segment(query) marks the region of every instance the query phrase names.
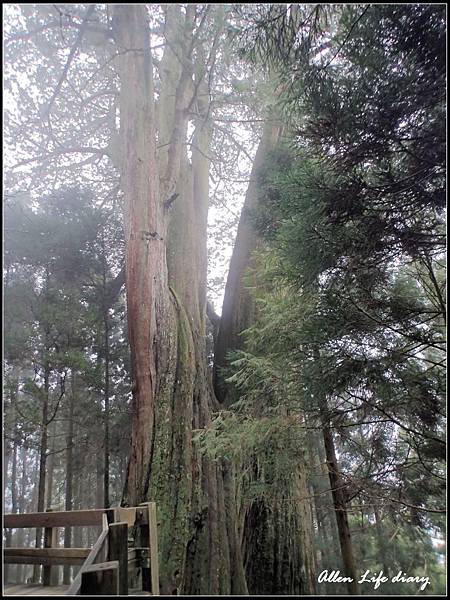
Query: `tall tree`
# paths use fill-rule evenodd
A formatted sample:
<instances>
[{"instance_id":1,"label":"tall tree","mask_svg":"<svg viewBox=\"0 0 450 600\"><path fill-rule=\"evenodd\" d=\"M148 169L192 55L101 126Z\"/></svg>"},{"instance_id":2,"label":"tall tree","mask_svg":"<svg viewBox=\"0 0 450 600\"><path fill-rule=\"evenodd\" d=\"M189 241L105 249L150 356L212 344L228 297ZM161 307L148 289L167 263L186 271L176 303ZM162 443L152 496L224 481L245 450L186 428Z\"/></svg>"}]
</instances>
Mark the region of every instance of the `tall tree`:
<instances>
[{"instance_id":1,"label":"tall tree","mask_svg":"<svg viewBox=\"0 0 450 600\"><path fill-rule=\"evenodd\" d=\"M352 7L342 10L336 37L319 51L308 39L302 46L300 32L290 26L289 12L275 9L277 25L266 37L268 28L256 28L256 47L270 53L284 81L284 105L294 133L289 150L272 155L265 167L267 185L261 184L260 203L253 222L272 247L266 252L260 251L259 278L265 273L269 297L258 299L262 317L246 334L257 354L240 353L235 358L235 373L230 380L245 390L260 378L260 390L286 385L291 377L304 411L318 418L323 434L345 569L352 577L355 571L350 540L351 501L354 497L399 502L399 510L409 504L431 521L442 480L443 421L441 383L443 340L441 335L446 309L440 299L443 282L433 274L442 268L443 145L439 125L442 103L444 21L441 9ZM418 451L422 461L426 453L435 483L429 486L433 499L401 483L401 498L397 498L382 465L388 455L408 481ZM406 411L417 411L415 386L420 385L421 397L433 396L417 426L413 426ZM340 449L351 445L352 449L345 458L345 475L336 462L335 442L340 438ZM364 478L357 474L362 464L355 462L355 449L359 447L368 463ZM434 284L422 280L424 260ZM437 353L429 364L423 352L430 347ZM431 157L422 165L427 146ZM292 72L302 71L302 78L292 78ZM281 30L285 44L276 37ZM406 501L404 489L413 495ZM385 93L388 84L394 97ZM393 401L392 388L398 388Z\"/></svg>"}]
</instances>

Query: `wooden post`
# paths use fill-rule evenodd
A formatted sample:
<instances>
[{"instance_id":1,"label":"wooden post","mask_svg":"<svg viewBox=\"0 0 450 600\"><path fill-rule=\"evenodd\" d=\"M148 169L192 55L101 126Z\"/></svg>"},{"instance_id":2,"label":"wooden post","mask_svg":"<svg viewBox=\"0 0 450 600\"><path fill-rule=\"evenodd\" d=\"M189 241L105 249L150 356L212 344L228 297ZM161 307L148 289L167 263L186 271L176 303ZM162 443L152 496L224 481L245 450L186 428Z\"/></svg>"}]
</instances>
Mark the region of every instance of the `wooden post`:
<instances>
[{"instance_id":1,"label":"wooden post","mask_svg":"<svg viewBox=\"0 0 450 600\"><path fill-rule=\"evenodd\" d=\"M52 527L46 527L44 530L44 548L56 548L58 544L58 528ZM57 570L48 565L43 567L43 586L57 585L58 582L54 580L57 578L58 574ZM47 509L46 512L52 512L52 509Z\"/></svg>"},{"instance_id":2,"label":"wooden post","mask_svg":"<svg viewBox=\"0 0 450 600\"><path fill-rule=\"evenodd\" d=\"M108 540L108 561L118 561L119 595L128 595L128 524L125 522L118 522L109 525Z\"/></svg>"},{"instance_id":3,"label":"wooden post","mask_svg":"<svg viewBox=\"0 0 450 600\"><path fill-rule=\"evenodd\" d=\"M148 524L141 526L141 545L144 547L148 547L150 552L150 569L143 567L142 570L142 586L144 591L148 591L152 593L152 595L159 595L159 572L158 551L157 532L156 509L156 503L152 502L146 502L148 503L143 503L139 506L146 506L148 511Z\"/></svg>"},{"instance_id":4,"label":"wooden post","mask_svg":"<svg viewBox=\"0 0 450 600\"><path fill-rule=\"evenodd\" d=\"M139 546L145 548L149 548L150 543L149 534L149 521L139 527L139 531L138 542ZM147 563L143 563L142 568L142 590L147 592L151 592L151 583L150 570L147 565ZM148 503L142 503L138 506L146 507L148 513Z\"/></svg>"},{"instance_id":5,"label":"wooden post","mask_svg":"<svg viewBox=\"0 0 450 600\"><path fill-rule=\"evenodd\" d=\"M119 580L118 573L119 565L118 561L110 561L105 563L95 564L85 568L82 573L80 595L119 595Z\"/></svg>"},{"instance_id":6,"label":"wooden post","mask_svg":"<svg viewBox=\"0 0 450 600\"><path fill-rule=\"evenodd\" d=\"M156 510L156 502L149 502L148 505L149 532L150 550L150 565L151 569L152 595L159 595L159 572L158 549L157 523Z\"/></svg>"}]
</instances>

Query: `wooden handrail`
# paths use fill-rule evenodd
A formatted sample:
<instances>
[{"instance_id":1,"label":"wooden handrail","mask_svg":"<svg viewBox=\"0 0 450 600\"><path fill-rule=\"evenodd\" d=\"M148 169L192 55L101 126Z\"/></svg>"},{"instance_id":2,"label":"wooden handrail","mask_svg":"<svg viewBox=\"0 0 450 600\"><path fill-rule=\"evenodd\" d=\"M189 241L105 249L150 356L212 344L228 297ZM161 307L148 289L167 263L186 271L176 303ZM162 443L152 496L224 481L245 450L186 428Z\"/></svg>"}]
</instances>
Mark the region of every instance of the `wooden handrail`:
<instances>
[{"instance_id":1,"label":"wooden handrail","mask_svg":"<svg viewBox=\"0 0 450 600\"><path fill-rule=\"evenodd\" d=\"M90 552L90 548L4 548L4 558L6 564L31 564L54 565L83 565Z\"/></svg>"},{"instance_id":2,"label":"wooden handrail","mask_svg":"<svg viewBox=\"0 0 450 600\"><path fill-rule=\"evenodd\" d=\"M108 521L127 521L130 527L135 521L144 524L148 523L148 510L146 506L141 506L136 508L124 508L120 507L107 509L92 509L68 511L37 512L35 513L10 513L4 515L3 528L32 528L55 527L92 526L102 527L103 523L103 515L108 515Z\"/></svg>"},{"instance_id":3,"label":"wooden handrail","mask_svg":"<svg viewBox=\"0 0 450 600\"><path fill-rule=\"evenodd\" d=\"M103 515L110 509L93 509L91 510L61 511L28 513L18 514L20 513L4 514L3 528L31 528L54 527L91 526L102 526L102 521Z\"/></svg>"}]
</instances>

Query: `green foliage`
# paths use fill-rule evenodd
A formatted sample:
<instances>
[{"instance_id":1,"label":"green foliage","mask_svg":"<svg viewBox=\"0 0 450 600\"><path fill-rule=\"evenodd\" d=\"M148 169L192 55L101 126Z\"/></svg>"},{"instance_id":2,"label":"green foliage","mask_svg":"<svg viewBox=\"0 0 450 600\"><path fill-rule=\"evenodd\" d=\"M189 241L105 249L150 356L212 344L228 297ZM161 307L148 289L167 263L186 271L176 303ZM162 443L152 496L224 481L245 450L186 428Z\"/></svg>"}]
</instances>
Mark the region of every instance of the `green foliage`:
<instances>
[{"instance_id":1,"label":"green foliage","mask_svg":"<svg viewBox=\"0 0 450 600\"><path fill-rule=\"evenodd\" d=\"M19 442L39 452L40 434L47 425L56 426L59 449L55 460L62 458L69 419L74 419L74 441L94 457L101 449L105 417L106 355L108 351L108 368L111 475L113 491L120 494L122 473L114 473L116 459L123 462L127 452L129 428L127 423L129 398L128 363L123 301L118 294L111 302L111 284L121 266L123 245L120 221L111 207L97 207L90 192L79 189L66 189L32 203L25 195L8 197L5 209L5 355L9 385L4 392L10 400L7 410L19 433ZM73 397L75 414L70 418L69 406ZM47 403L47 423L43 423L43 407ZM108 350L104 343L108 334Z\"/></svg>"},{"instance_id":2,"label":"green foliage","mask_svg":"<svg viewBox=\"0 0 450 600\"><path fill-rule=\"evenodd\" d=\"M252 289L257 307L257 320L243 335L244 349L231 355L228 382L234 389L235 404L204 439L213 453L222 447L228 452L258 450L266 464L266 455L259 445L270 423L282 422L287 433L289 418L295 418L297 443L305 438L301 423L319 431L325 417L333 429L349 502L368 506L361 511L370 524L355 540L359 553L372 570L382 563L384 549L377 543L371 503L381 504L386 511L381 534L390 538L388 562L397 568L417 575L426 571L439 579L441 568L430 540L431 531L442 531L445 484L444 464L445 456L445 294L444 257L445 139L443 133L445 63L444 59L445 15L442 5L346 5L334 10L334 33L321 55L308 31L294 27L288 7L255 8L256 20L243 35L254 44L251 57L268 54L284 85L280 100L292 132L269 158L259 177L259 206L250 216L264 243L254 258L255 268L248 281L259 281L258 289ZM276 455L278 463L287 464L294 455L289 446ZM407 584L381 589L390 593L416 592Z\"/></svg>"}]
</instances>

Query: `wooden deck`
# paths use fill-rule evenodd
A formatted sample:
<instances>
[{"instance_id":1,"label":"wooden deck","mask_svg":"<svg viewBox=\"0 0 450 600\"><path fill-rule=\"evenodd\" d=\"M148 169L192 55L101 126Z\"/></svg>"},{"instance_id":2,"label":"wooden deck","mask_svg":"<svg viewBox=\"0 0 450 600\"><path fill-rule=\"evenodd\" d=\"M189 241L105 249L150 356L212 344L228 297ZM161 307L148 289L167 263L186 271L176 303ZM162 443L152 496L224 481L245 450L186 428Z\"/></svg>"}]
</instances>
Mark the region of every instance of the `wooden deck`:
<instances>
[{"instance_id":1,"label":"wooden deck","mask_svg":"<svg viewBox=\"0 0 450 600\"><path fill-rule=\"evenodd\" d=\"M51 595L60 596L64 596L70 586L48 586L28 584L5 584L3 592L3 595L8 596L12 596L16 595L21 596L27 595L34 596L39 596L41 595L46 596ZM132 596L153 595L148 592L135 590L130 590L128 595Z\"/></svg>"},{"instance_id":2,"label":"wooden deck","mask_svg":"<svg viewBox=\"0 0 450 600\"><path fill-rule=\"evenodd\" d=\"M5 584L3 592L5 596L10 596L17 595L21 596L25 595L36 596L42 595L45 596L49 595L64 596L69 586L48 586L28 584Z\"/></svg>"},{"instance_id":3,"label":"wooden deck","mask_svg":"<svg viewBox=\"0 0 450 600\"><path fill-rule=\"evenodd\" d=\"M112 595L159 595L159 573L157 539L156 506L154 502L147 502L135 507L70 511L48 511L44 513L14 514L5 514L3 528L44 528L44 548L14 548L8 547L4 549L4 564L42 565L42 584L4 583L4 595L17 596ZM72 526L89 527L93 526L101 527L101 532L92 548L58 548L58 528ZM51 585L58 582L54 568L59 565L79 565L80 569L70 585Z\"/></svg>"}]
</instances>

